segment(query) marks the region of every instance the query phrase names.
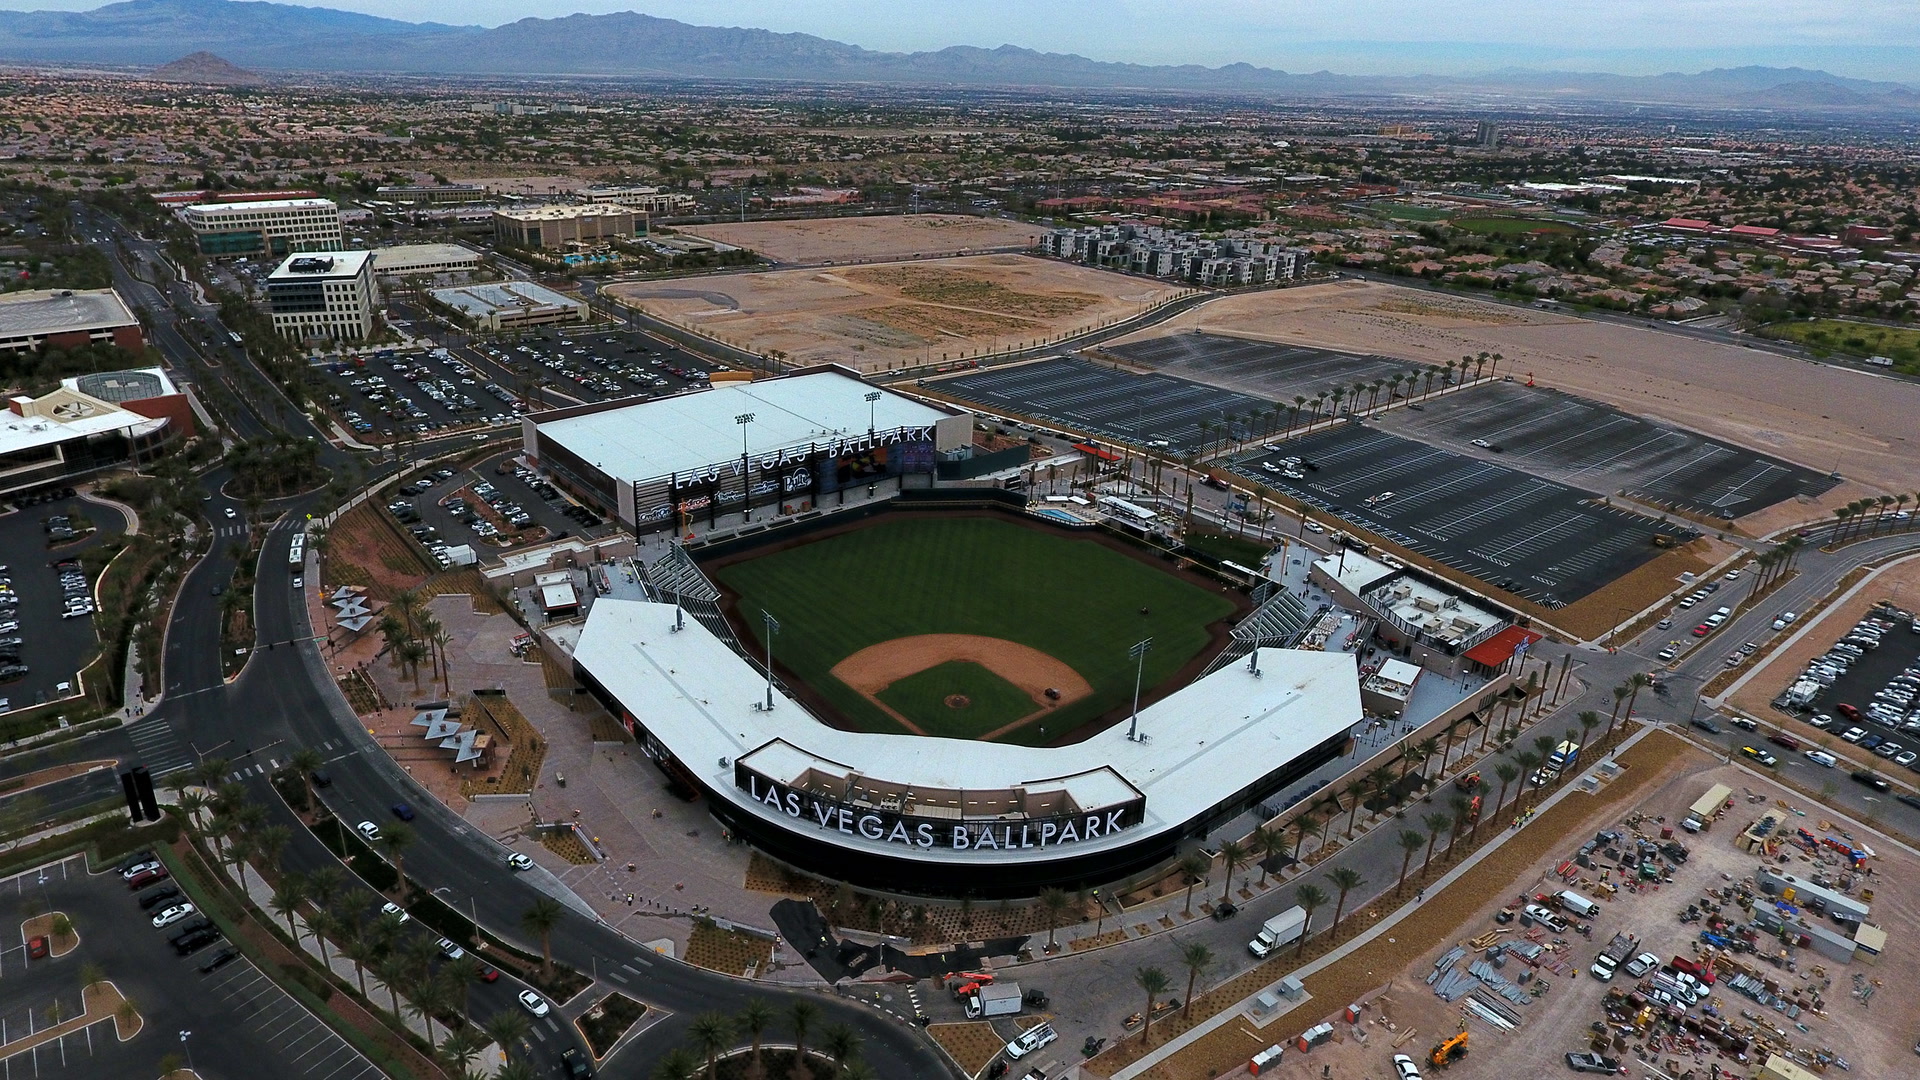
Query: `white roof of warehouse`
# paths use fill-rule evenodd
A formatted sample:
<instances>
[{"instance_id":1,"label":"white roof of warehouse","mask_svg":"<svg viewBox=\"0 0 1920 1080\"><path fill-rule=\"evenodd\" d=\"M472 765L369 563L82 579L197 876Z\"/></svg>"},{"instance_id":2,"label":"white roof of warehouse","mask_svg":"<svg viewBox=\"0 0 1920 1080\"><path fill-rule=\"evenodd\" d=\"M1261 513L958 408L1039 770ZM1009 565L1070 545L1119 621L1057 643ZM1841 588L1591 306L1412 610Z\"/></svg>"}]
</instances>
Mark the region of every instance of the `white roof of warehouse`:
<instances>
[{"instance_id":1,"label":"white roof of warehouse","mask_svg":"<svg viewBox=\"0 0 1920 1080\"><path fill-rule=\"evenodd\" d=\"M0 337L33 335L106 329L136 324L135 318L114 290L109 288L96 290L28 290L0 296Z\"/></svg>"},{"instance_id":2,"label":"white roof of warehouse","mask_svg":"<svg viewBox=\"0 0 1920 1080\"><path fill-rule=\"evenodd\" d=\"M869 429L869 405L864 395L878 389L881 395L872 410L872 427L881 433L903 427L930 426L952 414L833 370L747 383L722 383L714 388L546 422L534 417L541 441L551 440L617 480L632 482L666 476L741 457L742 435L736 416L751 413L755 418L747 430L747 449L756 455L844 436L864 435Z\"/></svg>"},{"instance_id":3,"label":"white roof of warehouse","mask_svg":"<svg viewBox=\"0 0 1920 1080\"><path fill-rule=\"evenodd\" d=\"M1129 742L1124 721L1074 745L1052 748L929 737L843 731L820 722L793 700L780 697L773 712L762 711L765 676L691 617L674 633L674 605L602 598L595 602L574 652L575 659L706 785L746 809L794 829L794 822L736 790L732 762L776 738L828 761L852 767L876 781L896 781L929 788L1012 788L1112 770L1147 797L1143 824L1074 846L1076 852L1130 844L1156 832L1179 826L1361 720L1356 660L1351 654L1262 648L1257 678L1240 662L1205 677L1140 711L1139 729L1151 742ZM826 840L867 849L896 851L897 846L823 829ZM1002 852L945 851L943 860L1004 859Z\"/></svg>"}]
</instances>

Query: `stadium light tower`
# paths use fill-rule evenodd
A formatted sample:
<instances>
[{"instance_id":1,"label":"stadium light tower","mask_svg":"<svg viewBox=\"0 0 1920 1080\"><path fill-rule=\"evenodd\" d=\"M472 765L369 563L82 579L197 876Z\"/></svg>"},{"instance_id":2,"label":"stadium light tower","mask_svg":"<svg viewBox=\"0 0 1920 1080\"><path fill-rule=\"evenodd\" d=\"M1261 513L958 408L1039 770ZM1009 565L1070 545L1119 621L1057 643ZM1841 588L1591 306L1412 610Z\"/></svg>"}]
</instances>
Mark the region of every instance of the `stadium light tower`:
<instances>
[{"instance_id":1,"label":"stadium light tower","mask_svg":"<svg viewBox=\"0 0 1920 1080\"><path fill-rule=\"evenodd\" d=\"M766 630L767 657L766 666L767 683L765 711L770 711L773 707L773 668L772 649L773 639L780 629L780 625L771 614L763 609L762 615Z\"/></svg>"},{"instance_id":2,"label":"stadium light tower","mask_svg":"<svg viewBox=\"0 0 1920 1080\"><path fill-rule=\"evenodd\" d=\"M743 489L743 521L750 521L751 499L750 453L748 443L748 426L756 420L756 413L748 412L736 415L735 421L742 431L743 458L742 463Z\"/></svg>"},{"instance_id":3,"label":"stadium light tower","mask_svg":"<svg viewBox=\"0 0 1920 1080\"><path fill-rule=\"evenodd\" d=\"M870 406L870 421L869 432L871 436L876 431L876 416L877 402L882 396L881 392L877 390L866 392L864 399Z\"/></svg>"},{"instance_id":4,"label":"stadium light tower","mask_svg":"<svg viewBox=\"0 0 1920 1080\"><path fill-rule=\"evenodd\" d=\"M1129 655L1136 660L1136 684L1134 692L1132 715L1128 736L1129 741L1138 741L1139 737L1137 729L1139 697L1144 666L1144 657L1152 649L1153 639L1149 637L1138 642L1129 648Z\"/></svg>"}]
</instances>

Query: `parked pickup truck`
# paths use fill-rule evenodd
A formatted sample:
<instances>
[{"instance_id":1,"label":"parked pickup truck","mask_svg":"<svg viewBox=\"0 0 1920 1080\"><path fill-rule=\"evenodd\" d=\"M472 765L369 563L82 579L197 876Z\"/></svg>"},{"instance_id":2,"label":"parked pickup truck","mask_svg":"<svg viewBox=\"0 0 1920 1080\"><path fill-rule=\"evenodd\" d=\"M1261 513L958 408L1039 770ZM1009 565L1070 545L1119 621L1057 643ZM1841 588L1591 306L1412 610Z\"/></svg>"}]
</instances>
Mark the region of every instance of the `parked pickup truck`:
<instances>
[{"instance_id":1,"label":"parked pickup truck","mask_svg":"<svg viewBox=\"0 0 1920 1080\"><path fill-rule=\"evenodd\" d=\"M1590 968L1590 974L1602 981L1610 981L1620 965L1632 954L1637 942L1629 935L1622 933L1616 933L1611 941L1601 952Z\"/></svg>"}]
</instances>

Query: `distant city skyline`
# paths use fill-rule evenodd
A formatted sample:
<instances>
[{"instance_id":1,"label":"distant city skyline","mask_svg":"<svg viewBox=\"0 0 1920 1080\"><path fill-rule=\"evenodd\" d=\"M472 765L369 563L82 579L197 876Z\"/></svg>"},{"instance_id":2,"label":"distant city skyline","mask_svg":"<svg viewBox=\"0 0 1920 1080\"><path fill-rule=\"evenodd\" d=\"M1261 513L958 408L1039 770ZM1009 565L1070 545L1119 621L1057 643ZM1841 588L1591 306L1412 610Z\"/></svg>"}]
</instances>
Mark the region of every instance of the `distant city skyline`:
<instances>
[{"instance_id":1,"label":"distant city skyline","mask_svg":"<svg viewBox=\"0 0 1920 1080\"><path fill-rule=\"evenodd\" d=\"M1047 52L1075 53L1098 60L1154 64L1249 64L1298 72L1325 70L1353 74L1470 74L1510 67L1639 75L1753 64L1818 68L1853 77L1920 82L1920 24L1912 0L1539 0L1349 0L1335 4L1305 0L1238 0L1230 5L1194 0L1061 0L1039 7L1023 0L921 0L908 6L889 0L574 0L560 7L528 0L474 0L456 5L434 0L310 0L300 6L332 8L409 21L495 26L524 18L634 11L701 25L746 27L811 34L876 50L921 52L959 44L991 48L1006 44ZM88 10L104 6L97 0L0 0L0 10Z\"/></svg>"}]
</instances>

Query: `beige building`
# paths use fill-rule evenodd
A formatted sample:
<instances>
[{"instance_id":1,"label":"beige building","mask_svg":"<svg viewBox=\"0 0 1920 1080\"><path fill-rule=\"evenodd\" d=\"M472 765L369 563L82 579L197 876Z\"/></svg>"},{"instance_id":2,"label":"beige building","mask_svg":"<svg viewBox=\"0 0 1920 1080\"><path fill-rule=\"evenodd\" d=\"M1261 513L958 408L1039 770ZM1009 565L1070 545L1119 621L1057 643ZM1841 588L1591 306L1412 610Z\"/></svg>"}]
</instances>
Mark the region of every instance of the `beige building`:
<instances>
[{"instance_id":1,"label":"beige building","mask_svg":"<svg viewBox=\"0 0 1920 1080\"><path fill-rule=\"evenodd\" d=\"M323 198L298 198L246 202L212 203L187 206L176 212L195 237L200 252L205 255L284 255L292 252L339 249L343 244L341 213L336 203Z\"/></svg>"},{"instance_id":2,"label":"beige building","mask_svg":"<svg viewBox=\"0 0 1920 1080\"><path fill-rule=\"evenodd\" d=\"M574 246L597 246L611 239L636 236L644 223L646 214L623 205L607 203L550 205L496 210L493 216L496 241L505 245L553 250Z\"/></svg>"},{"instance_id":3,"label":"beige building","mask_svg":"<svg viewBox=\"0 0 1920 1080\"><path fill-rule=\"evenodd\" d=\"M373 274L374 255L368 251L314 252L289 257L267 277L267 290L275 331L296 341L320 338L342 341L363 341L372 336L379 297Z\"/></svg>"}]
</instances>

